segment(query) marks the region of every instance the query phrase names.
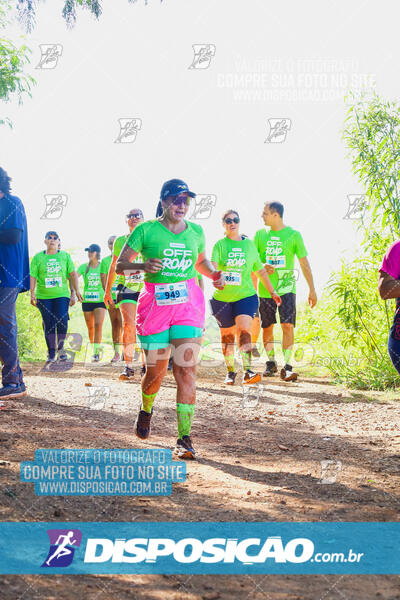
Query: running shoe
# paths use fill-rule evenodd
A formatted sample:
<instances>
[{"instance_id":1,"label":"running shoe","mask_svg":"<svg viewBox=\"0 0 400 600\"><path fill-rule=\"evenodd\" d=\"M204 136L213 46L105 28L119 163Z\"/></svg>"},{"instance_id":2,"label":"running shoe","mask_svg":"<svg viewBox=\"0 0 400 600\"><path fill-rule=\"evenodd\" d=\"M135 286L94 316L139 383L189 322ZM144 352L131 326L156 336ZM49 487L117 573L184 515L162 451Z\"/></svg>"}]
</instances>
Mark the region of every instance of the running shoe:
<instances>
[{"instance_id":1,"label":"running shoe","mask_svg":"<svg viewBox=\"0 0 400 600\"><path fill-rule=\"evenodd\" d=\"M168 364L168 371L171 371L173 368L173 360L172 355L169 359Z\"/></svg>"},{"instance_id":2,"label":"running shoe","mask_svg":"<svg viewBox=\"0 0 400 600\"><path fill-rule=\"evenodd\" d=\"M193 445L189 436L184 436L178 439L173 454L176 458L185 459L195 459L195 451Z\"/></svg>"},{"instance_id":3,"label":"running shoe","mask_svg":"<svg viewBox=\"0 0 400 600\"><path fill-rule=\"evenodd\" d=\"M126 365L122 373L120 374L119 379L121 381L129 381L133 379L134 377L134 369L131 368L127 366Z\"/></svg>"},{"instance_id":4,"label":"running shoe","mask_svg":"<svg viewBox=\"0 0 400 600\"><path fill-rule=\"evenodd\" d=\"M298 374L292 370L292 366L286 364L284 368L281 369L280 374L280 378L284 381L289 382L293 382L297 380L298 376Z\"/></svg>"},{"instance_id":5,"label":"running shoe","mask_svg":"<svg viewBox=\"0 0 400 600\"><path fill-rule=\"evenodd\" d=\"M135 428L135 435L141 439L146 439L149 437L151 430L151 419L153 412L153 408L150 414L144 410L140 410L136 421Z\"/></svg>"},{"instance_id":6,"label":"running shoe","mask_svg":"<svg viewBox=\"0 0 400 600\"><path fill-rule=\"evenodd\" d=\"M261 374L255 372L248 368L244 374L242 383L246 385L258 383L261 379Z\"/></svg>"},{"instance_id":7,"label":"running shoe","mask_svg":"<svg viewBox=\"0 0 400 600\"><path fill-rule=\"evenodd\" d=\"M22 383L17 385L12 384L6 385L0 388L0 398L3 400L23 397L27 394L25 385L26 384Z\"/></svg>"},{"instance_id":8,"label":"running shoe","mask_svg":"<svg viewBox=\"0 0 400 600\"><path fill-rule=\"evenodd\" d=\"M62 362L66 362L68 360L68 356L67 352L63 349L63 350L58 351L58 361Z\"/></svg>"},{"instance_id":9,"label":"running shoe","mask_svg":"<svg viewBox=\"0 0 400 600\"><path fill-rule=\"evenodd\" d=\"M121 359L119 354L117 352L113 357L110 362L112 364L120 362Z\"/></svg>"},{"instance_id":10,"label":"running shoe","mask_svg":"<svg viewBox=\"0 0 400 600\"><path fill-rule=\"evenodd\" d=\"M142 365L141 370L141 374L143 377L146 373L146 366L144 365Z\"/></svg>"},{"instance_id":11,"label":"running shoe","mask_svg":"<svg viewBox=\"0 0 400 600\"><path fill-rule=\"evenodd\" d=\"M56 363L57 361L56 357L48 358L50 357L48 357L46 362L43 368L43 369L48 370L50 369L52 365Z\"/></svg>"},{"instance_id":12,"label":"running shoe","mask_svg":"<svg viewBox=\"0 0 400 600\"><path fill-rule=\"evenodd\" d=\"M100 360L100 355L98 354L96 354L92 356L91 362L99 362Z\"/></svg>"},{"instance_id":13,"label":"running shoe","mask_svg":"<svg viewBox=\"0 0 400 600\"><path fill-rule=\"evenodd\" d=\"M224 381L224 384L229 385L234 385L236 376L237 376L237 373L229 370Z\"/></svg>"},{"instance_id":14,"label":"running shoe","mask_svg":"<svg viewBox=\"0 0 400 600\"><path fill-rule=\"evenodd\" d=\"M274 361L267 361L265 371L263 372L263 376L266 377L272 377L278 371L276 362Z\"/></svg>"},{"instance_id":15,"label":"running shoe","mask_svg":"<svg viewBox=\"0 0 400 600\"><path fill-rule=\"evenodd\" d=\"M255 358L259 358L260 356L260 354L258 349L255 345L252 350L252 356Z\"/></svg>"}]
</instances>

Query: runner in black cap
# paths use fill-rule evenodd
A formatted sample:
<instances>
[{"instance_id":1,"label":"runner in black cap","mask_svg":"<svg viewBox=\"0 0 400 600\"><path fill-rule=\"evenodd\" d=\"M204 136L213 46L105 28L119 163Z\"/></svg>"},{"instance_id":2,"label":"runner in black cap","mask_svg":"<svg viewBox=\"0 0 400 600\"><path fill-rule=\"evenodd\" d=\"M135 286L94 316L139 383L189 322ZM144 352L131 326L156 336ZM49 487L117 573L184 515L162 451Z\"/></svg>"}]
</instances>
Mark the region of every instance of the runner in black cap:
<instances>
[{"instance_id":1,"label":"runner in black cap","mask_svg":"<svg viewBox=\"0 0 400 600\"><path fill-rule=\"evenodd\" d=\"M104 291L102 285L100 271L100 259L101 249L99 245L95 244L91 244L84 250L88 252L88 263L81 264L76 272L83 277L84 282L84 286L82 308L88 330L88 334L90 342L93 346L93 351L92 362L98 362L100 359L100 354L103 324L106 312L106 307L103 301L104 295Z\"/></svg>"}]
</instances>

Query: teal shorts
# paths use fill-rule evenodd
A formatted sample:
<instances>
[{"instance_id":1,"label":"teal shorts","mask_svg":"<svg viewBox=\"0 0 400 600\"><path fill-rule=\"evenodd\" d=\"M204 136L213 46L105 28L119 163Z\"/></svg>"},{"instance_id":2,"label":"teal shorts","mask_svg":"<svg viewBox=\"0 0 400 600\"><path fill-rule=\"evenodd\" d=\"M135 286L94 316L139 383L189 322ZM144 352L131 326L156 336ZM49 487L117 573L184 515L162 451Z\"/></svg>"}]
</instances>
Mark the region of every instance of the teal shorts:
<instances>
[{"instance_id":1,"label":"teal shorts","mask_svg":"<svg viewBox=\"0 0 400 600\"><path fill-rule=\"evenodd\" d=\"M163 349L168 347L172 340L180 339L201 338L203 335L203 328L186 325L172 325L170 328L156 334L144 335L138 335L139 341L140 339L142 349L146 350Z\"/></svg>"}]
</instances>

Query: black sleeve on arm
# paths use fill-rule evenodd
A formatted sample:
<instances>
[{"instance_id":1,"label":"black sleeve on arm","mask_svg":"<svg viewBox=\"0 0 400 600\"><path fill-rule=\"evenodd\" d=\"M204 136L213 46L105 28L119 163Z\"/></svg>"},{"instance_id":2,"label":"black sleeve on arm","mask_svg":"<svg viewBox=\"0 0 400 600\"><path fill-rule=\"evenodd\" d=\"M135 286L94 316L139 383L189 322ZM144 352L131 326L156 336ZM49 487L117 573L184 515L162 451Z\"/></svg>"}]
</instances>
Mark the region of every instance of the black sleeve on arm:
<instances>
[{"instance_id":1,"label":"black sleeve on arm","mask_svg":"<svg viewBox=\"0 0 400 600\"><path fill-rule=\"evenodd\" d=\"M20 241L22 233L21 229L14 228L10 228L12 229L0 230L0 243L3 244L8 245L12 245L16 244Z\"/></svg>"}]
</instances>

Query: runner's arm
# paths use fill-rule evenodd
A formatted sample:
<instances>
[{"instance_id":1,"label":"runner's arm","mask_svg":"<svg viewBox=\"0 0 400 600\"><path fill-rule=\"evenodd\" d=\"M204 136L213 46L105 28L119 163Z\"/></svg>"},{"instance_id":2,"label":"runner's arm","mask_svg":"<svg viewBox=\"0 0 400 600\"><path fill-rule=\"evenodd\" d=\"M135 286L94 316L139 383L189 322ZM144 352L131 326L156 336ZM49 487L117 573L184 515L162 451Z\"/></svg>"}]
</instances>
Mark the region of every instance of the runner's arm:
<instances>
[{"instance_id":1,"label":"runner's arm","mask_svg":"<svg viewBox=\"0 0 400 600\"><path fill-rule=\"evenodd\" d=\"M76 294L76 296L79 302L82 302L83 300L82 296L79 290L78 274L74 269L68 276L70 280L72 287L74 290Z\"/></svg>"},{"instance_id":2,"label":"runner's arm","mask_svg":"<svg viewBox=\"0 0 400 600\"><path fill-rule=\"evenodd\" d=\"M270 293L272 297L279 306L281 303L281 299L280 297L274 289L269 277L265 268L263 268L255 272L256 274L261 280L263 284Z\"/></svg>"},{"instance_id":3,"label":"runner's arm","mask_svg":"<svg viewBox=\"0 0 400 600\"><path fill-rule=\"evenodd\" d=\"M110 271L113 264L115 265L115 272L121 275L125 275L124 271L132 271L132 263L138 255L139 253L135 251L126 244L125 244L122 249L119 257L113 256L113 260L110 267ZM144 263L135 263L135 270L144 270Z\"/></svg>"},{"instance_id":4,"label":"runner's arm","mask_svg":"<svg viewBox=\"0 0 400 600\"><path fill-rule=\"evenodd\" d=\"M162 262L161 259L155 258L150 258L144 263L135 262L134 266L133 268L132 262L138 256L139 252L134 251L129 245L125 244L117 260L115 269L117 274L125 275L125 276L138 271L144 271L147 273L155 273L161 270L162 266Z\"/></svg>"},{"instance_id":5,"label":"runner's arm","mask_svg":"<svg viewBox=\"0 0 400 600\"><path fill-rule=\"evenodd\" d=\"M380 296L383 300L386 300L400 297L400 282L384 271L380 271L378 285L378 289Z\"/></svg>"},{"instance_id":6,"label":"runner's arm","mask_svg":"<svg viewBox=\"0 0 400 600\"><path fill-rule=\"evenodd\" d=\"M34 306L36 306L37 302L36 295L35 290L36 292L36 287L37 279L31 275L30 278L30 290L31 304Z\"/></svg>"},{"instance_id":7,"label":"runner's arm","mask_svg":"<svg viewBox=\"0 0 400 600\"><path fill-rule=\"evenodd\" d=\"M74 290L72 286L71 279L69 279L68 282L70 290L70 306L72 306L75 304L76 300L75 290Z\"/></svg>"},{"instance_id":8,"label":"runner's arm","mask_svg":"<svg viewBox=\"0 0 400 600\"><path fill-rule=\"evenodd\" d=\"M312 273L310 265L307 257L299 258L300 267L309 287L309 296L308 301L312 309L316 305L317 301L317 296L315 290Z\"/></svg>"}]
</instances>

